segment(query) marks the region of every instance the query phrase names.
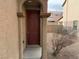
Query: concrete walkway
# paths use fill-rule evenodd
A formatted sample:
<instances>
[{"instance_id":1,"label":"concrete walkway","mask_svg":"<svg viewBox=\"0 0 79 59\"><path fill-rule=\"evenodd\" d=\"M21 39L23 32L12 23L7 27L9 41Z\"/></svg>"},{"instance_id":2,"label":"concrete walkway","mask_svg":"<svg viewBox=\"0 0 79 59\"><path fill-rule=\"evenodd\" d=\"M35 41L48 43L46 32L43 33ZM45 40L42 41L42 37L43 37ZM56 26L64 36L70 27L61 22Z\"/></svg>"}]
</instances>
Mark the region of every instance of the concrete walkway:
<instances>
[{"instance_id":1,"label":"concrete walkway","mask_svg":"<svg viewBox=\"0 0 79 59\"><path fill-rule=\"evenodd\" d=\"M28 46L24 52L24 59L41 59L42 53L42 48L40 46L36 45L31 45L29 46Z\"/></svg>"}]
</instances>

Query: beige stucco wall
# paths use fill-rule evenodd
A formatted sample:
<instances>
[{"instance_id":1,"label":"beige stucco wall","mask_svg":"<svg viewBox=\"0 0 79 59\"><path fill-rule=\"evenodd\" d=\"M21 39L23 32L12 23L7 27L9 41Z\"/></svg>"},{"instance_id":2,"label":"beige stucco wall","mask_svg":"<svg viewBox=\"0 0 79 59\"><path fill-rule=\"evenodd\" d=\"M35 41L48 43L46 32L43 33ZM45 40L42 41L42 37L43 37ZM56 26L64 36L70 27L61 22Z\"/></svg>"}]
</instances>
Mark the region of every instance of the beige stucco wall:
<instances>
[{"instance_id":1,"label":"beige stucco wall","mask_svg":"<svg viewBox=\"0 0 79 59\"><path fill-rule=\"evenodd\" d=\"M78 21L77 30L77 35L79 38L79 0L67 0L67 1L64 7L64 12L63 16L64 15L63 19L64 23L64 26L68 26L66 27L71 26L69 27L73 28L73 21L76 20ZM79 39L78 37L77 39Z\"/></svg>"},{"instance_id":2,"label":"beige stucco wall","mask_svg":"<svg viewBox=\"0 0 79 59\"><path fill-rule=\"evenodd\" d=\"M65 23L65 25L70 26L72 27L73 25L73 20L78 20L79 22L79 6L78 8L79 4L79 0L67 0L67 1L64 7L64 12L63 16L64 14L63 20Z\"/></svg>"},{"instance_id":3,"label":"beige stucco wall","mask_svg":"<svg viewBox=\"0 0 79 59\"><path fill-rule=\"evenodd\" d=\"M19 59L19 46L18 41L19 43L18 34L18 25L17 12L17 5L16 0L0 0L0 59Z\"/></svg>"}]
</instances>

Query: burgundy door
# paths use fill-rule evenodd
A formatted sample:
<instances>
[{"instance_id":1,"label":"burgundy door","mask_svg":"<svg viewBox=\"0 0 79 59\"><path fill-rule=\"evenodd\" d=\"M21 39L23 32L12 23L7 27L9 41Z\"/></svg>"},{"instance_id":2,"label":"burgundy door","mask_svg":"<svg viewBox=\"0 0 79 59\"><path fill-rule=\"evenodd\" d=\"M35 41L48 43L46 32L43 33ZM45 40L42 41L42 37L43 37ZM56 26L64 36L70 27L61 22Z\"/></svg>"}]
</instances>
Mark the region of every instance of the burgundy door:
<instances>
[{"instance_id":1,"label":"burgundy door","mask_svg":"<svg viewBox=\"0 0 79 59\"><path fill-rule=\"evenodd\" d=\"M34 10L27 10L26 14L27 16L27 44L30 45L39 45L40 43L40 11Z\"/></svg>"}]
</instances>

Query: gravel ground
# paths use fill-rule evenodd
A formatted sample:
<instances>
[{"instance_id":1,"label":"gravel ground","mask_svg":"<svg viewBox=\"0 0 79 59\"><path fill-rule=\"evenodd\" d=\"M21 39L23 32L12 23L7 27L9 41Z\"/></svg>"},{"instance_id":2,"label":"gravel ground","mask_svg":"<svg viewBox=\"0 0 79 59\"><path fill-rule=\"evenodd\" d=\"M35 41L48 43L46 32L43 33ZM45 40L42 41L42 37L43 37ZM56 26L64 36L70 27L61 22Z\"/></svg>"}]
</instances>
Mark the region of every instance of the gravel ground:
<instances>
[{"instance_id":1,"label":"gravel ground","mask_svg":"<svg viewBox=\"0 0 79 59\"><path fill-rule=\"evenodd\" d=\"M51 41L53 37L51 37L55 34L48 33L50 34L46 34L49 36L47 38L48 42L47 40L48 44L48 59L79 59L79 44L79 38L77 38L78 40L74 41L76 42L74 43L73 44L66 47L61 50L57 57L53 57L52 54L52 42ZM57 38L58 38L58 37L57 36ZM49 40L49 38L50 38L50 39Z\"/></svg>"},{"instance_id":2,"label":"gravel ground","mask_svg":"<svg viewBox=\"0 0 79 59\"><path fill-rule=\"evenodd\" d=\"M57 57L57 59L79 59L79 42L78 42L74 44L73 44L62 49Z\"/></svg>"},{"instance_id":3,"label":"gravel ground","mask_svg":"<svg viewBox=\"0 0 79 59\"><path fill-rule=\"evenodd\" d=\"M79 59L79 43L78 42L76 43L66 47L61 50L57 57L53 57L51 53L48 53L48 59Z\"/></svg>"}]
</instances>

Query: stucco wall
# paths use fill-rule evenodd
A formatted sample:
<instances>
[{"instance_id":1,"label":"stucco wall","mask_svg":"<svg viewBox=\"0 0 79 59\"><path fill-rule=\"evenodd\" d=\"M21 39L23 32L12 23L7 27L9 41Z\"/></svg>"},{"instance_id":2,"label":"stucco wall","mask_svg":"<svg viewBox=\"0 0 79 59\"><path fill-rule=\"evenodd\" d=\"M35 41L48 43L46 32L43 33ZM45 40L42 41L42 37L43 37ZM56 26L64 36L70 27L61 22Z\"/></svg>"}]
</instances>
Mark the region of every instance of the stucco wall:
<instances>
[{"instance_id":1,"label":"stucco wall","mask_svg":"<svg viewBox=\"0 0 79 59\"><path fill-rule=\"evenodd\" d=\"M0 0L0 59L19 59L19 46L18 41L19 43L18 39L19 41L18 36L18 25L17 12L17 7L16 0Z\"/></svg>"},{"instance_id":2,"label":"stucco wall","mask_svg":"<svg viewBox=\"0 0 79 59\"><path fill-rule=\"evenodd\" d=\"M78 38L76 39L79 39L79 0L67 0L67 1L64 7L64 15L63 20L65 24L63 25L68 26L74 27L73 26L73 21L76 20L78 21L77 30L77 34Z\"/></svg>"},{"instance_id":3,"label":"stucco wall","mask_svg":"<svg viewBox=\"0 0 79 59\"><path fill-rule=\"evenodd\" d=\"M64 18L63 19L65 23L65 25L70 26L72 27L73 25L73 20L78 20L79 22L79 9L78 4L79 6L79 0L67 0L67 1L64 7Z\"/></svg>"}]
</instances>

